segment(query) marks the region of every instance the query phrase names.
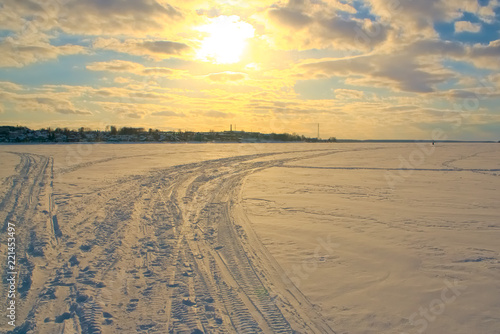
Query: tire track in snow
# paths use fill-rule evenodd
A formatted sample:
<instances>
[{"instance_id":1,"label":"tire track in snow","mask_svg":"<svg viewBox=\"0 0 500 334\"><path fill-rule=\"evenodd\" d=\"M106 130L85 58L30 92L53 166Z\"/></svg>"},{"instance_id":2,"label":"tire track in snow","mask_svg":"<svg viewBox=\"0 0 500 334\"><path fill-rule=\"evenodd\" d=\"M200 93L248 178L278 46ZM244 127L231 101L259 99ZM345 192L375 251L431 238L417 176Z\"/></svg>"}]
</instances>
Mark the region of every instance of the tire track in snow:
<instances>
[{"instance_id":1,"label":"tire track in snow","mask_svg":"<svg viewBox=\"0 0 500 334\"><path fill-rule=\"evenodd\" d=\"M246 245L238 228L243 223L235 212L239 193L246 176L264 169L279 166L284 163L339 152L332 150L319 150L315 152L288 152L257 154L212 160L171 167L120 179L114 183L97 185L91 192L76 194L66 194L59 192L56 184L49 188L48 216L56 215L61 234L54 243L50 241L47 223L39 224L37 235L46 234L45 255L36 263L37 287L29 296L18 323L29 324L27 333L45 333L64 332L65 328L74 327L76 332L112 333L135 332L162 333L170 332L179 333L290 333L298 328L303 333L333 332L317 312L312 320L309 303L288 303L286 312L277 298L271 297L275 290L289 290L275 271L276 263L270 265L269 256L259 258L255 245ZM18 180L22 183L13 182L10 199L4 199L1 205L14 215L27 217L26 208L34 209L42 199L39 183L49 184L52 159L34 155L21 155ZM305 297L296 296L295 299L303 301ZM280 292L284 299L291 298Z\"/></svg>"},{"instance_id":2,"label":"tire track in snow","mask_svg":"<svg viewBox=\"0 0 500 334\"><path fill-rule=\"evenodd\" d=\"M262 156L255 155L205 163L202 174L189 180L205 180L196 186L192 182L182 186L184 193L189 193L189 189L195 189L199 196L189 197L180 207L183 217L192 217L183 223L184 228L181 233L191 253L210 254L204 258L212 259L210 272L203 273L198 270L190 274L210 277L216 289L211 291L212 295L219 295L217 308L225 310L231 322L232 332L242 332L291 333L292 329L290 324L271 297L256 271L254 265L245 253L233 219L230 214L233 197L237 196L243 180L249 174L263 169L278 166L285 162L302 159L305 157L297 157L255 162L250 161ZM172 292L172 303L180 303L175 296L189 296L184 289L179 289L173 281L170 285L179 290ZM308 158L332 153L333 152L308 154ZM309 325L309 332L322 332L313 326ZM296 317L300 314L307 316L307 313L300 312L290 313ZM170 330L175 332L180 329L174 324ZM294 320L294 323L307 323L307 320ZM195 231L199 231L202 237L197 237ZM316 322L322 320L318 314ZM274 285L282 285L279 280ZM204 268L201 264L195 268ZM196 262L204 262L198 258ZM185 200L186 196L179 196ZM329 328L327 324L322 328Z\"/></svg>"},{"instance_id":3,"label":"tire track in snow","mask_svg":"<svg viewBox=\"0 0 500 334\"><path fill-rule=\"evenodd\" d=\"M34 281L33 277L39 273L36 267L36 257L43 256L43 249L47 247L50 233L47 227L43 222L46 218L48 211L42 211L38 200L49 192L50 165L51 159L43 155L9 152L20 156L20 161L14 170L18 173L9 177L4 184L10 183L10 187L6 192L0 203L0 218L3 222L3 227L0 236L1 240L7 240L7 226L9 222L15 224L15 236L16 240L15 257L16 267L18 274L16 278L17 289L16 298L16 317L21 319L28 318L33 310L32 306L35 302L39 282ZM28 329L34 326L32 322L17 321L18 327ZM6 306L7 302L6 284L1 284L0 291ZM7 263L6 253L1 253L0 260L3 265ZM2 282L6 282L6 270L2 274Z\"/></svg>"}]
</instances>

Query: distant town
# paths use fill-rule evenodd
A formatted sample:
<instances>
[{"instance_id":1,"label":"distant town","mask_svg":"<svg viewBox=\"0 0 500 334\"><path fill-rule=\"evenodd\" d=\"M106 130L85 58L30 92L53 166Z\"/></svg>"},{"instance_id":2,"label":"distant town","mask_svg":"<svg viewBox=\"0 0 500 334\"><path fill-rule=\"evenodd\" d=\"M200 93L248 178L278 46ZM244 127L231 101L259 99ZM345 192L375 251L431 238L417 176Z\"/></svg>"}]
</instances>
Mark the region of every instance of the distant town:
<instances>
[{"instance_id":1,"label":"distant town","mask_svg":"<svg viewBox=\"0 0 500 334\"><path fill-rule=\"evenodd\" d=\"M180 131L163 131L156 129L147 129L139 127L123 127L109 126L103 131L82 127L77 130L65 128L46 128L35 130L22 126L0 126L0 143L45 143L54 142L58 143L77 142L231 142L250 143L273 142L337 142L336 138L332 137L327 139L311 138L301 135L285 133L272 133L268 134L257 132L233 131L232 127L227 131L212 131L206 132Z\"/></svg>"}]
</instances>

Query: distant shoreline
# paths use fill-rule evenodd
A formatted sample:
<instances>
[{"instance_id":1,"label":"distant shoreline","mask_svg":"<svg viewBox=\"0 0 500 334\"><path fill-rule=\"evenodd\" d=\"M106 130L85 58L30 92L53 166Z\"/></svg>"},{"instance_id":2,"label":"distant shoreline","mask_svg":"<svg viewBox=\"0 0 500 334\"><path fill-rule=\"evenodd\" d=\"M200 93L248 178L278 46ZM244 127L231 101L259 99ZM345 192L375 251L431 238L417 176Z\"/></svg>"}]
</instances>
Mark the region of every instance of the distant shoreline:
<instances>
[{"instance_id":1,"label":"distant shoreline","mask_svg":"<svg viewBox=\"0 0 500 334\"><path fill-rule=\"evenodd\" d=\"M392 139L384 140L361 140L341 139L337 139L337 143L413 143L417 142L426 143L433 143L431 142L438 143L498 143L497 141L489 140L491 141L483 140L427 140L419 140L421 139L413 140L390 140Z\"/></svg>"},{"instance_id":2,"label":"distant shoreline","mask_svg":"<svg viewBox=\"0 0 500 334\"><path fill-rule=\"evenodd\" d=\"M132 144L143 144L147 145L162 144L170 144L174 145L191 144L201 145L210 144L236 144L240 145L245 144L293 144L291 143L300 144L345 144L368 143L392 143L396 144L401 143L432 143L432 140L345 140L339 139L335 142L327 142L321 141L315 142L293 141L279 141L245 142L200 142L196 141L176 142L156 142L128 141L106 141L92 142L88 141L74 142L0 142L0 146L8 146L12 145L17 146L40 145L74 145L83 144L87 145L102 144L109 145ZM435 143L448 144L460 143L469 144L495 144L500 143L495 141L472 141L450 140L444 141L434 141Z\"/></svg>"}]
</instances>

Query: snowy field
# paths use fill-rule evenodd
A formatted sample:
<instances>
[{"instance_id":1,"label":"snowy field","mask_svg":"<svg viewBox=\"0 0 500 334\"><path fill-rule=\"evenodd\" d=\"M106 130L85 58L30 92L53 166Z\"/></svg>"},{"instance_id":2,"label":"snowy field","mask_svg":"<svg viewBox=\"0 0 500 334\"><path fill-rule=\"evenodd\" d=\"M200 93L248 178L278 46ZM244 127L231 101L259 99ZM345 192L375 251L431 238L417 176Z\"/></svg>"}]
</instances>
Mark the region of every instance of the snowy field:
<instances>
[{"instance_id":1,"label":"snowy field","mask_svg":"<svg viewBox=\"0 0 500 334\"><path fill-rule=\"evenodd\" d=\"M16 333L315 333L428 333L489 334L500 332L500 144L417 144L413 143L367 144L120 144L0 145L0 217L3 227L0 236L2 279L0 295L0 332L12 331L7 308L14 299ZM8 284L8 250L16 254L14 285ZM15 237L15 249L8 249L8 237ZM11 285L15 287L15 298L8 298Z\"/></svg>"}]
</instances>

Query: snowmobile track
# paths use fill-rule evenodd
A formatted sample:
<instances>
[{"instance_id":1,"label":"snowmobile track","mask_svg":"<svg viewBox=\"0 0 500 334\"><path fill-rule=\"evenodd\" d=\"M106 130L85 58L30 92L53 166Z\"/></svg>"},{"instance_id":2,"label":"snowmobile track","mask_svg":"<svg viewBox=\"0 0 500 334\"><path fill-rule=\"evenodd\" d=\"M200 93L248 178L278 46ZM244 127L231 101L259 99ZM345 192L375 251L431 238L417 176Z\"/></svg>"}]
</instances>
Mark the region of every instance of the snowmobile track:
<instances>
[{"instance_id":1,"label":"snowmobile track","mask_svg":"<svg viewBox=\"0 0 500 334\"><path fill-rule=\"evenodd\" d=\"M326 149L306 152L288 152L257 154L211 160L154 170L143 175L135 175L98 185L89 193L58 193L52 158L21 153L17 173L9 179L11 183L0 204L4 226L10 221L30 221L35 230L30 235L28 226L19 228L25 231L20 237L30 243L38 258L27 258L42 283L27 290L18 329L27 326L27 333L65 333L67 328L82 333L294 333L335 333L300 292L283 281L279 266L251 231L240 205L240 192L246 178L253 173L305 158L333 154L339 151ZM88 165L83 164L60 172L68 173ZM43 314L55 314L53 318L41 318ZM42 216L47 223L37 222ZM257 240L251 244L247 238Z\"/></svg>"}]
</instances>

